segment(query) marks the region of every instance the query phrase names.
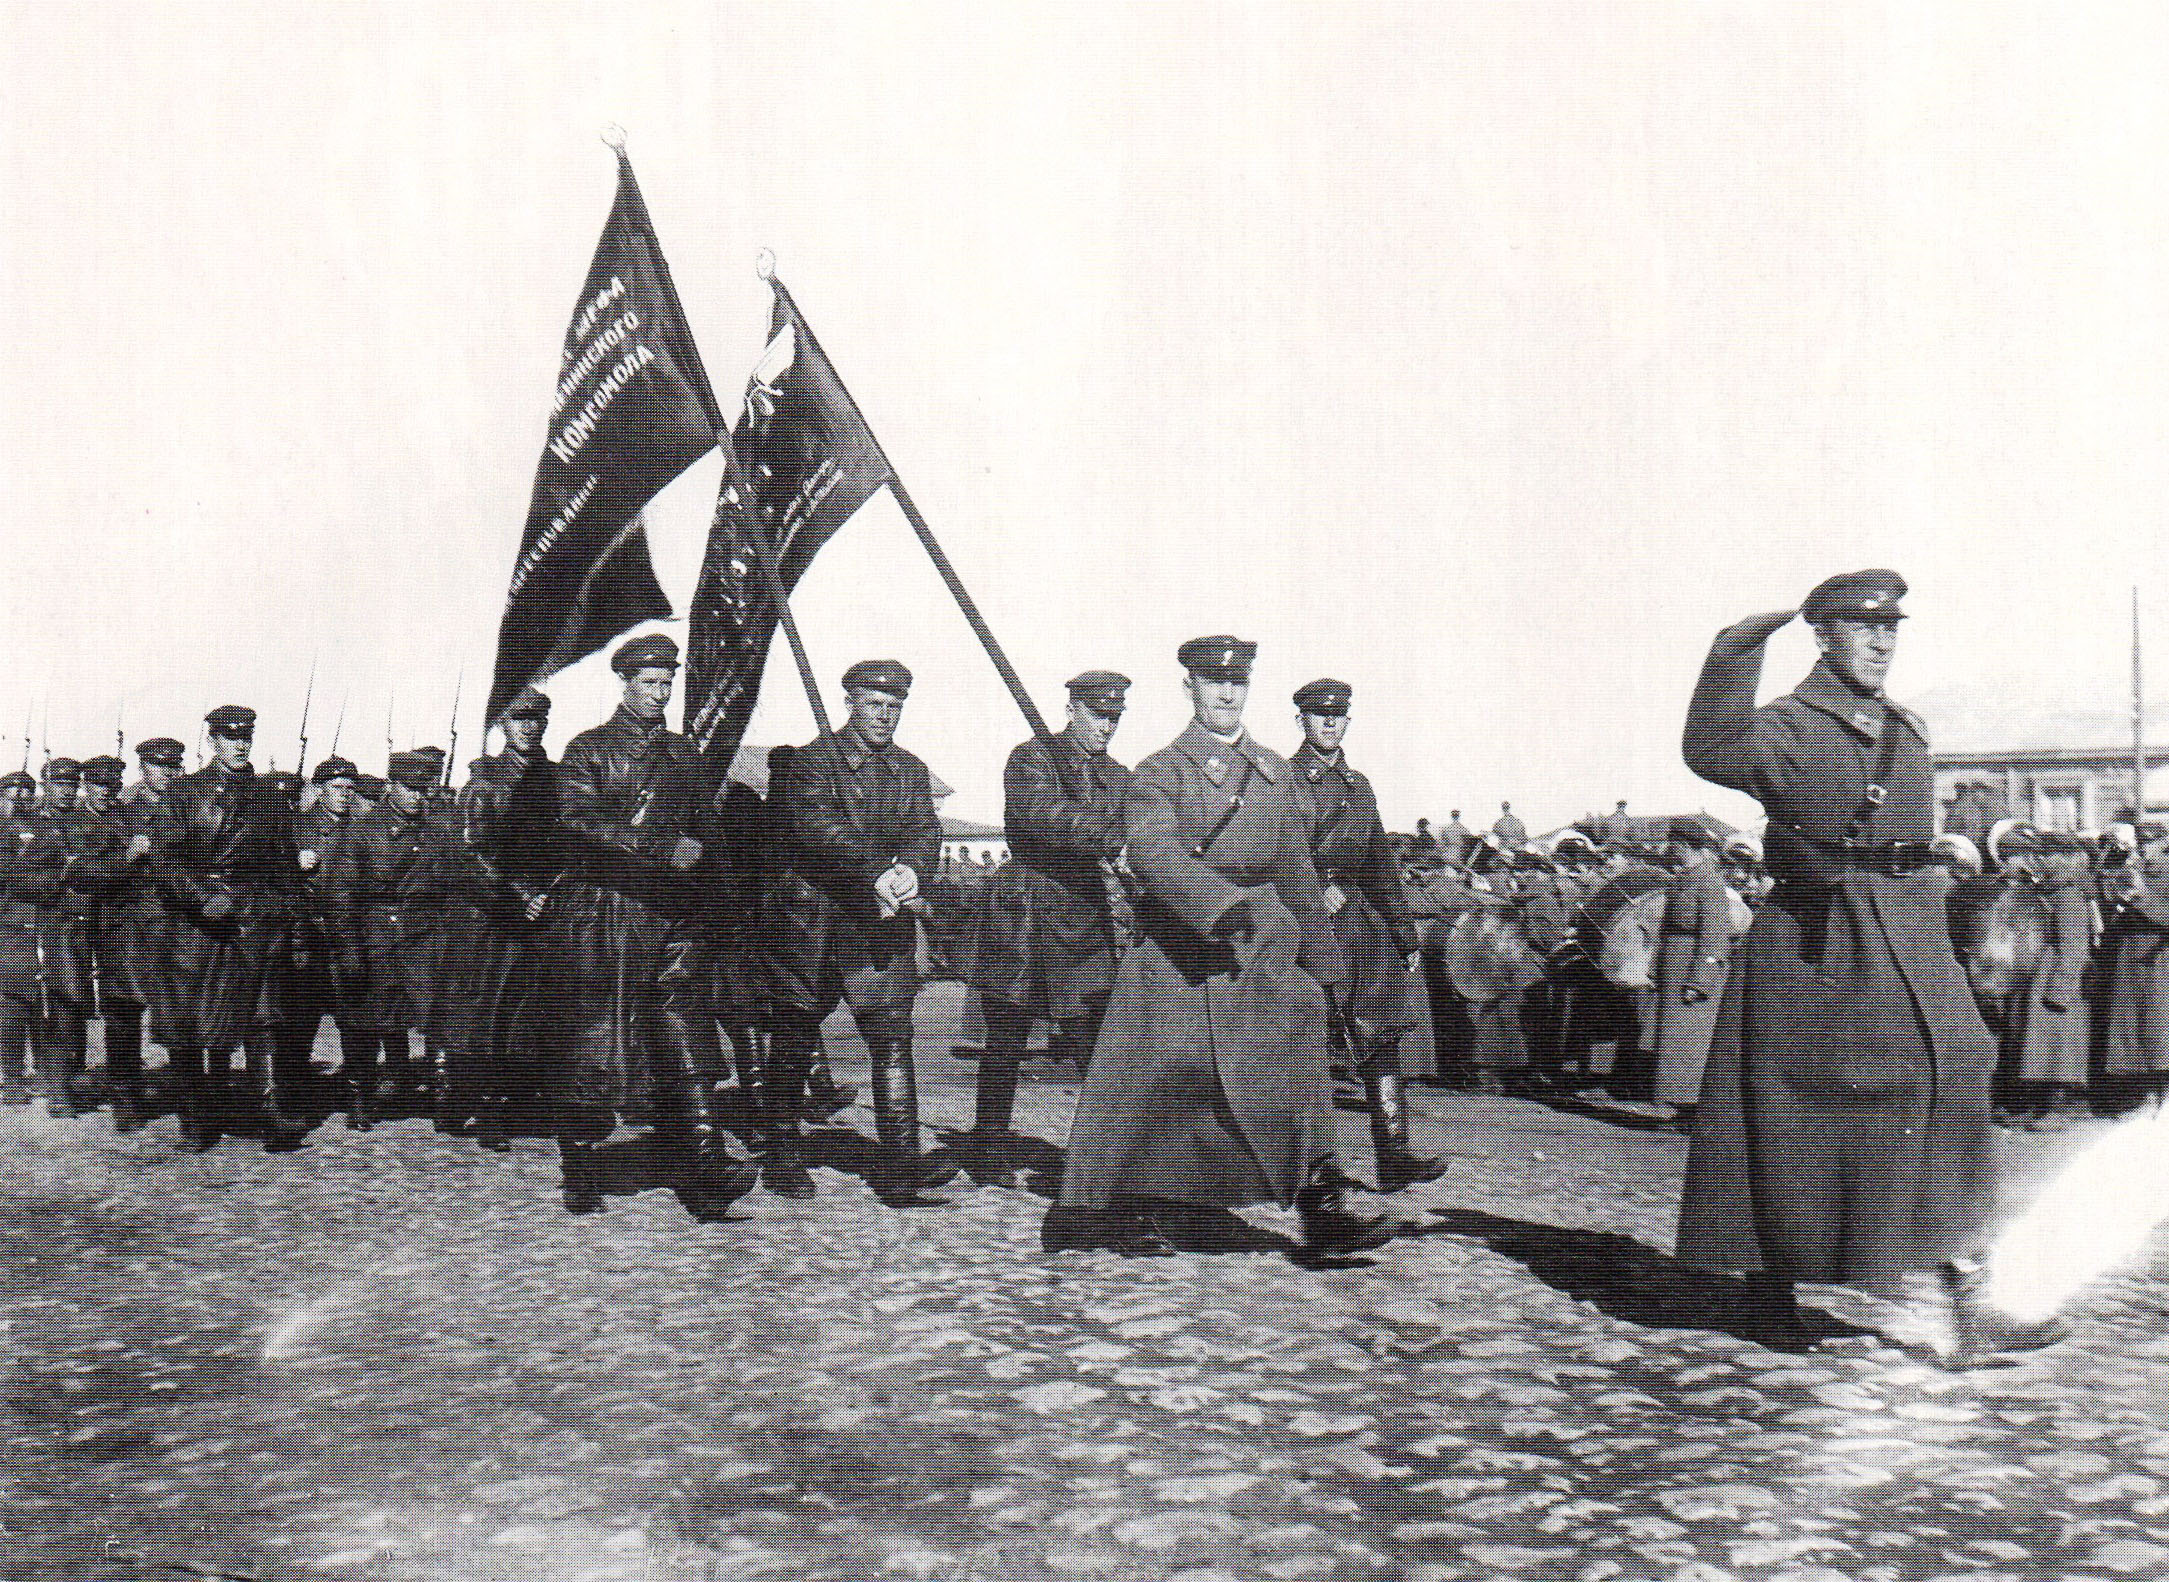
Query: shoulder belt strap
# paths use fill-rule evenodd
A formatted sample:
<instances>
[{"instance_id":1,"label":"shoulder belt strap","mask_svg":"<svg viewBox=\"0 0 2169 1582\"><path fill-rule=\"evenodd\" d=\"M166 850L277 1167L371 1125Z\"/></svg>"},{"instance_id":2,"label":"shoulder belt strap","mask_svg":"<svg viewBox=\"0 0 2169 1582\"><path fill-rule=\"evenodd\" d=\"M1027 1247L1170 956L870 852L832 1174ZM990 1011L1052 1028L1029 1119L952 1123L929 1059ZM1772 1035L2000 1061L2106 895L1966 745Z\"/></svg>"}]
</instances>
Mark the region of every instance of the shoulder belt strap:
<instances>
[{"instance_id":1,"label":"shoulder belt strap","mask_svg":"<svg viewBox=\"0 0 2169 1582\"><path fill-rule=\"evenodd\" d=\"M1203 860L1211 847L1241 811L1248 785L1255 771L1253 762L1247 753L1241 753L1243 768L1231 800L1211 829L1191 851L1192 860Z\"/></svg>"}]
</instances>

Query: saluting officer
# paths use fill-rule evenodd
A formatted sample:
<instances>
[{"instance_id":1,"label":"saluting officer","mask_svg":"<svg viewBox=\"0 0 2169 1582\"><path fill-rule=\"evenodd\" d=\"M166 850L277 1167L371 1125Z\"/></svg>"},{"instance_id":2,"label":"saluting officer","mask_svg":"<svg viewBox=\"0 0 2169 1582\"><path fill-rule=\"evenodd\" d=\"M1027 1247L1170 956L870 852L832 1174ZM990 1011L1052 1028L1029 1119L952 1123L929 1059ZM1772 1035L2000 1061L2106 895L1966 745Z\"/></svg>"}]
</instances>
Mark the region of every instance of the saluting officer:
<instances>
[{"instance_id":1,"label":"saluting officer","mask_svg":"<svg viewBox=\"0 0 2169 1582\"><path fill-rule=\"evenodd\" d=\"M297 924L291 1007L284 1037L287 1069L305 1075L318 1029L325 1015L333 1017L340 1043L339 1083L346 1089L348 1125L355 1130L367 1130L377 1069L378 1034L367 1013L365 983L347 978L341 962L352 964L351 954L343 949L342 922L332 890L360 818L355 790L359 769L351 760L335 755L320 761L311 777L316 800L297 817L295 838L301 909Z\"/></svg>"},{"instance_id":2,"label":"saluting officer","mask_svg":"<svg viewBox=\"0 0 2169 1582\"><path fill-rule=\"evenodd\" d=\"M1171 1253L1156 1207L1168 1203L1223 1207L1267 1200L1298 1208L1310 1252L1335 1255L1381 1244L1391 1227L1347 1210L1335 1161L1327 1039L1327 988L1345 981L1344 959L1330 927L1310 853L1308 803L1286 761L1249 737L1241 722L1256 644L1220 635L1186 642L1179 651L1194 720L1171 745L1145 759L1132 774L1123 810L1127 858L1142 888L1137 941L1124 955L1072 1125L1060 1198L1042 1229L1047 1250L1102 1247L1141 1257Z\"/></svg>"},{"instance_id":3,"label":"saluting officer","mask_svg":"<svg viewBox=\"0 0 2169 1582\"><path fill-rule=\"evenodd\" d=\"M1683 1261L1755 1276L1780 1316L1792 1313L1791 1282L1806 1280L1893 1290L1904 1275L1975 1251L1994 1198L1989 1105L1996 1050L1953 951L1933 849L1934 774L1924 724L1884 692L1907 585L1894 571L1872 570L1832 578L1815 588L1798 613L1813 626L1822 657L1792 693L1755 707L1764 646L1795 612L1755 615L1719 633L1705 662L1683 731L1684 761L1702 777L1757 797L1768 814L1765 859L1777 882L1738 950L1708 1057L1683 1196L1678 1243Z\"/></svg>"},{"instance_id":4,"label":"saluting officer","mask_svg":"<svg viewBox=\"0 0 2169 1582\"><path fill-rule=\"evenodd\" d=\"M1325 909L1349 969L1336 1004L1365 1093L1380 1190L1390 1192L1444 1175L1446 1162L1411 1153L1399 1045L1420 1019L1419 934L1408 910L1397 862L1368 779L1347 762L1344 745L1352 696L1350 684L1328 678L1307 683L1293 695L1305 739L1290 761L1298 783L1311 799L1310 842Z\"/></svg>"},{"instance_id":5,"label":"saluting officer","mask_svg":"<svg viewBox=\"0 0 2169 1582\"><path fill-rule=\"evenodd\" d=\"M769 792L779 843L763 913L772 1038L761 1078L768 1153L762 1172L771 1190L801 1198L813 1192L800 1155L798 1130L805 1076L825 1016L843 999L869 1047L877 1134L882 1154L876 1189L891 1202L930 1201L922 1195L954 1179L958 1166L943 1148L921 1153L911 1014L918 990L916 942L922 878L931 878L939 860L940 830L926 764L893 742L913 677L895 660L854 664L842 678L851 719L842 729L793 753Z\"/></svg>"},{"instance_id":6,"label":"saluting officer","mask_svg":"<svg viewBox=\"0 0 2169 1582\"><path fill-rule=\"evenodd\" d=\"M251 708L224 704L207 715L211 762L171 783L159 807L151 857L171 911L175 1003L169 1059L178 1079L182 1147L199 1152L215 1145L220 1134L218 1104L233 1046L241 1042L260 1109L267 1152L299 1147L307 1125L287 1113L274 1058L284 1009L280 976L285 970L298 881L290 806L278 790L257 777L250 761L256 715Z\"/></svg>"},{"instance_id":7,"label":"saluting officer","mask_svg":"<svg viewBox=\"0 0 2169 1582\"><path fill-rule=\"evenodd\" d=\"M106 1076L116 1131L135 1130L146 1119L142 1056L146 1014L153 1040L170 1047L169 927L165 904L149 862L159 805L170 782L181 770L185 748L173 738L155 737L136 744L140 778L120 792L112 814L124 835L125 878L105 899L102 911L100 970Z\"/></svg>"},{"instance_id":8,"label":"saluting officer","mask_svg":"<svg viewBox=\"0 0 2169 1582\"><path fill-rule=\"evenodd\" d=\"M1011 1126L1019 1066L1034 1017L1053 1021L1059 1046L1083 1060L1090 1054L1114 979L1119 934L1129 923L1119 864L1124 840L1122 805L1130 772L1106 752L1124 710L1129 678L1111 671L1089 670L1069 680L1068 724L1058 736L1031 739L1013 748L1004 770L1005 824L1011 859L992 882L975 930L970 982L982 994L987 1032L977 1080L972 1172L980 1182L1014 1189L1020 1182Z\"/></svg>"},{"instance_id":9,"label":"saluting officer","mask_svg":"<svg viewBox=\"0 0 2169 1582\"><path fill-rule=\"evenodd\" d=\"M710 768L690 741L663 724L679 663L678 645L665 634L628 639L611 657L624 686L621 705L607 722L573 738L557 770L557 814L569 872L550 902L558 946L567 953L568 1063L552 1095L567 1106L560 1139L564 1203L574 1213L594 1212L604 1200L591 1145L611 1129L620 1113L654 1119L685 1154L680 1195L696 1215L716 1216L759 1181L758 1171L728 1149L714 1113L711 1086L723 1066L709 981L715 936L715 783Z\"/></svg>"}]
</instances>

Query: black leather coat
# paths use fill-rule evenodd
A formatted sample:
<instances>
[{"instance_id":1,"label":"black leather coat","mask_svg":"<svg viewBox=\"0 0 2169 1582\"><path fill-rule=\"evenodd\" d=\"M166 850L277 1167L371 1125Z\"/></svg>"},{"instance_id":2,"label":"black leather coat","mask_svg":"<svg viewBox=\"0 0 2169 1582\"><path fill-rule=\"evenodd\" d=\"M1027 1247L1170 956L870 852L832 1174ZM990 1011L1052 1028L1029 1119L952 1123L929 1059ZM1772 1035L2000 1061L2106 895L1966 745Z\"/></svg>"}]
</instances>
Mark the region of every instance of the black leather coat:
<instances>
[{"instance_id":1,"label":"black leather coat","mask_svg":"<svg viewBox=\"0 0 2169 1582\"><path fill-rule=\"evenodd\" d=\"M231 773L215 762L170 783L154 825L153 869L171 907L174 1036L197 1039L214 1054L229 1049L251 1025L274 1026L280 1021L279 980L287 965L287 941L299 895L291 809L282 793L246 767ZM220 897L231 907L222 918L206 914Z\"/></svg>"}]
</instances>

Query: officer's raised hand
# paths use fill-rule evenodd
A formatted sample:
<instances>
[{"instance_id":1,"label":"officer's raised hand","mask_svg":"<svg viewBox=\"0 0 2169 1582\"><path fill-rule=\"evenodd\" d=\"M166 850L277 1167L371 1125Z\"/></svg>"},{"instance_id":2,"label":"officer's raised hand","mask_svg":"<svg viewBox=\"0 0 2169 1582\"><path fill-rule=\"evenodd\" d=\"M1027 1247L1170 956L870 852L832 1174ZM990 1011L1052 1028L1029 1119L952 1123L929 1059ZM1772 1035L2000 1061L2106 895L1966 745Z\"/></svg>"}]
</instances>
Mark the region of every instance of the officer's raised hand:
<instances>
[{"instance_id":1,"label":"officer's raised hand","mask_svg":"<svg viewBox=\"0 0 2169 1582\"><path fill-rule=\"evenodd\" d=\"M1772 636L1795 618L1796 611L1788 609L1752 615L1736 623L1721 633L1713 646L1713 653L1726 657L1741 657L1760 649Z\"/></svg>"}]
</instances>

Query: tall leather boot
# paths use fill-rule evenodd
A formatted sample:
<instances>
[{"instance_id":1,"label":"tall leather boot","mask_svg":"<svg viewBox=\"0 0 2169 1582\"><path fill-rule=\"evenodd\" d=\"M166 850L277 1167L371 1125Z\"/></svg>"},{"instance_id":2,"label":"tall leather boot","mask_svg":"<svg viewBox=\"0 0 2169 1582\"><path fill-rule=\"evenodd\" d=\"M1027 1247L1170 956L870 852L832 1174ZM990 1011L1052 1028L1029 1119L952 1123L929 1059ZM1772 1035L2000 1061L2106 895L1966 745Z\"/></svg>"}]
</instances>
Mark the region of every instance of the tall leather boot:
<instances>
[{"instance_id":1,"label":"tall leather boot","mask_svg":"<svg viewBox=\"0 0 2169 1582\"><path fill-rule=\"evenodd\" d=\"M28 1105L31 1101L31 1060L28 1027L30 1019L28 1009L20 999L0 996L0 1103L12 1106Z\"/></svg>"},{"instance_id":2,"label":"tall leather boot","mask_svg":"<svg viewBox=\"0 0 2169 1582\"><path fill-rule=\"evenodd\" d=\"M944 1204L950 1200L925 1195L955 1180L960 1168L945 1148L922 1153L911 1034L906 1027L882 1026L861 1028L870 1049L877 1138L884 1154L877 1179L877 1193L890 1204Z\"/></svg>"},{"instance_id":3,"label":"tall leather boot","mask_svg":"<svg viewBox=\"0 0 2169 1582\"><path fill-rule=\"evenodd\" d=\"M712 1014L690 1003L675 1003L667 996L656 1012L656 1053L666 1085L673 1091L675 1113L672 1138L680 1152L681 1198L698 1219L720 1218L732 1203L753 1189L761 1177L755 1164L732 1154L717 1122L710 1084L718 1059L711 1050L717 1036Z\"/></svg>"},{"instance_id":4,"label":"tall leather boot","mask_svg":"<svg viewBox=\"0 0 2169 1582\"><path fill-rule=\"evenodd\" d=\"M114 1130L118 1133L129 1133L143 1126L145 1102L142 1067L142 1006L109 999L103 1024L104 1061Z\"/></svg>"},{"instance_id":5,"label":"tall leather boot","mask_svg":"<svg viewBox=\"0 0 2169 1582\"><path fill-rule=\"evenodd\" d=\"M810 1053L804 1087L804 1098L800 1105L802 1119L811 1125L826 1121L855 1101L858 1095L857 1085L840 1084L833 1075L825 1048L816 1033Z\"/></svg>"},{"instance_id":6,"label":"tall leather boot","mask_svg":"<svg viewBox=\"0 0 2169 1582\"><path fill-rule=\"evenodd\" d=\"M379 1080L379 1036L374 1028L352 1023L340 1024L341 1063L339 1074L346 1090L346 1112L348 1129L356 1131L369 1131L375 1120L375 1094Z\"/></svg>"},{"instance_id":7,"label":"tall leather boot","mask_svg":"<svg viewBox=\"0 0 2169 1582\"><path fill-rule=\"evenodd\" d=\"M978 1064L973 1128L969 1140L970 1175L977 1183L1015 1191L1023 1185L1012 1126L1019 1067L1025 1051L1031 1019L1027 1011L994 998L983 999L986 1032L985 1044Z\"/></svg>"},{"instance_id":8,"label":"tall leather boot","mask_svg":"<svg viewBox=\"0 0 2169 1582\"><path fill-rule=\"evenodd\" d=\"M593 1143L560 1137L561 1190L564 1207L569 1214L586 1215L600 1211L605 1203Z\"/></svg>"},{"instance_id":9,"label":"tall leather boot","mask_svg":"<svg viewBox=\"0 0 2169 1582\"><path fill-rule=\"evenodd\" d=\"M432 1038L424 1044L430 1074L428 1084L433 1129L441 1135L457 1135L471 1114L466 1095L454 1080L455 1062L451 1051Z\"/></svg>"},{"instance_id":10,"label":"tall leather boot","mask_svg":"<svg viewBox=\"0 0 2169 1582\"><path fill-rule=\"evenodd\" d=\"M177 1038L168 1048L169 1072L175 1087L175 1100L179 1129L178 1145L183 1151L200 1153L216 1146L220 1135L214 1096L207 1078L205 1053L201 1044L187 1038Z\"/></svg>"},{"instance_id":11,"label":"tall leather boot","mask_svg":"<svg viewBox=\"0 0 2169 1582\"><path fill-rule=\"evenodd\" d=\"M378 1047L377 1081L372 1094L377 1118L382 1119L405 1103L410 1096L413 1083L413 1066L409 1031L403 1027L380 1027L376 1030Z\"/></svg>"},{"instance_id":12,"label":"tall leather boot","mask_svg":"<svg viewBox=\"0 0 2169 1582\"><path fill-rule=\"evenodd\" d=\"M1396 1192L1409 1185L1438 1180L1448 1169L1446 1160L1415 1154L1410 1148L1408 1116L1404 1083L1399 1067L1398 1039L1384 1041L1366 1040L1361 1068L1380 1192Z\"/></svg>"},{"instance_id":13,"label":"tall leather boot","mask_svg":"<svg viewBox=\"0 0 2169 1582\"><path fill-rule=\"evenodd\" d=\"M309 1128L306 1121L289 1113L284 1105L278 1066L280 1030L274 1027L251 1027L244 1042L248 1076L264 1131L263 1146L266 1152L291 1152L301 1147Z\"/></svg>"},{"instance_id":14,"label":"tall leather boot","mask_svg":"<svg viewBox=\"0 0 2169 1582\"><path fill-rule=\"evenodd\" d=\"M816 1195L816 1186L804 1162L800 1125L806 1077L818 1036L818 1028L786 1023L771 1034L757 1064L750 1058L741 1058L741 1082L754 1077L764 1136L764 1156L761 1166L762 1185L770 1192L786 1199L807 1200ZM750 1041L746 1047L748 1055L759 1045Z\"/></svg>"},{"instance_id":15,"label":"tall leather boot","mask_svg":"<svg viewBox=\"0 0 2169 1582\"><path fill-rule=\"evenodd\" d=\"M75 1053L83 1038L83 1026L80 1016L70 1007L56 1003L51 1013L34 1024L32 1036L43 1093L45 1111L50 1117L73 1118L77 1111L71 1080L76 1068Z\"/></svg>"}]
</instances>

